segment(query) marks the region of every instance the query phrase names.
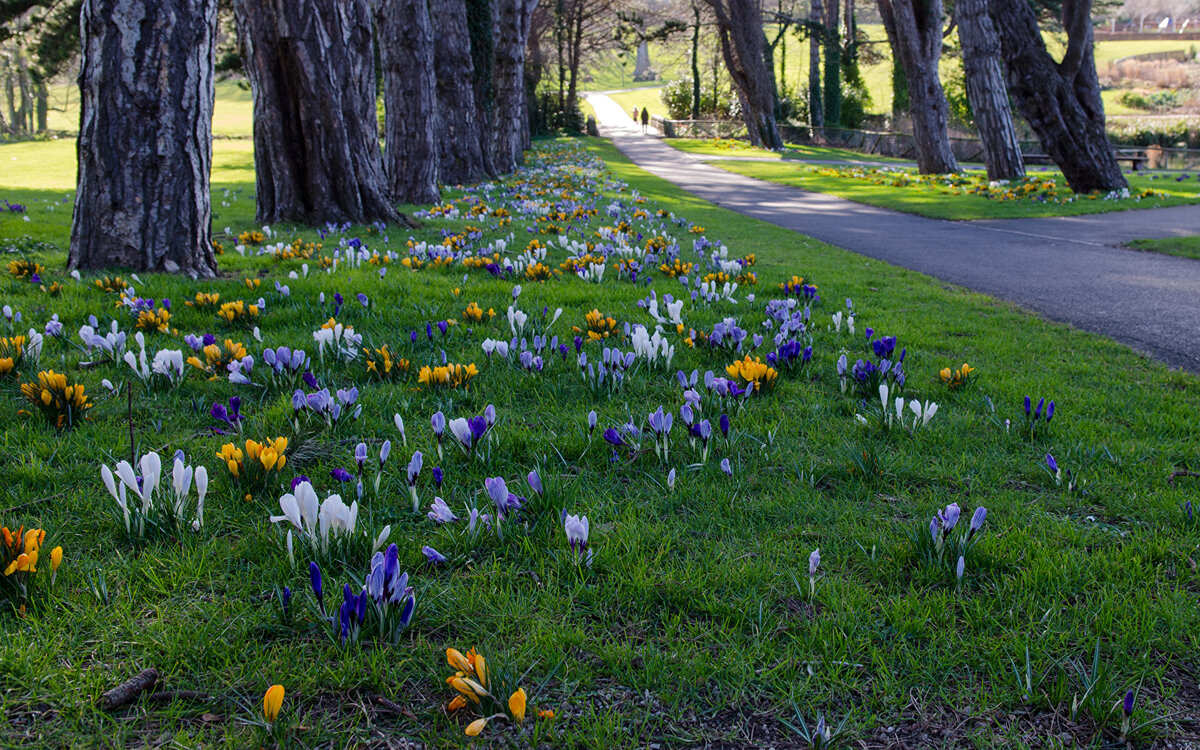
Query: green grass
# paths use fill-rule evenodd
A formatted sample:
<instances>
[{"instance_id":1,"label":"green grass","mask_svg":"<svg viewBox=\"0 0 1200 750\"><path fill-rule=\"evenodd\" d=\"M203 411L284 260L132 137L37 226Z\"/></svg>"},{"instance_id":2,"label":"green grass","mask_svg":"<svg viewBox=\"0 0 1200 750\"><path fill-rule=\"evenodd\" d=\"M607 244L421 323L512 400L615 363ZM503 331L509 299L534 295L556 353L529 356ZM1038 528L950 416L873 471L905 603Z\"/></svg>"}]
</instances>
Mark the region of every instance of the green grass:
<instances>
[{"instance_id":1,"label":"green grass","mask_svg":"<svg viewBox=\"0 0 1200 750\"><path fill-rule=\"evenodd\" d=\"M250 90L243 81L227 79L216 82L213 121L213 135L219 138L252 138L252 99ZM52 131L75 133L79 127L79 90L74 80L63 80L50 87L50 107L47 120L48 128Z\"/></svg>"},{"instance_id":2,"label":"green grass","mask_svg":"<svg viewBox=\"0 0 1200 750\"><path fill-rule=\"evenodd\" d=\"M1193 204L1200 198L1200 187L1144 176L1127 175L1131 192L1136 195L1154 190L1154 197L1107 200L1098 195L1072 196L1061 174L1055 171L1030 171L1030 180L1054 180L1053 190L1034 190L1031 194L1048 196L1044 201L1029 197L1002 199L977 194L966 189L949 187L932 180L898 184L895 175L868 168L859 168L752 161L714 161L714 165L738 174L816 192L827 193L858 202L935 218L956 220L1019 218L1078 215L1123 210ZM986 177L976 170L974 184L987 185ZM916 170L901 170L909 176L906 180L912 180ZM856 177L854 169L865 170Z\"/></svg>"},{"instance_id":3,"label":"green grass","mask_svg":"<svg viewBox=\"0 0 1200 750\"><path fill-rule=\"evenodd\" d=\"M610 94L610 97L632 116L632 111L635 106L640 110L648 108L651 114L666 117L668 112L660 97L662 91L661 87L651 87L625 92Z\"/></svg>"},{"instance_id":4,"label":"green grass","mask_svg":"<svg viewBox=\"0 0 1200 750\"><path fill-rule=\"evenodd\" d=\"M471 647L522 675L533 707L553 707L559 717L518 732L500 720L483 730L498 745L559 747L801 746L791 727L847 717L848 739L918 746L929 736L969 747L1029 747L1069 730L1081 745L1118 740L1119 720L1110 709L1127 688L1138 689L1135 717L1135 742L1194 733L1194 725L1176 723L1198 700L1188 674L1200 645L1199 575L1191 564L1200 536L1179 507L1195 494L1195 479L1166 480L1170 471L1196 466L1200 382L1118 345L903 269L857 256L703 202L633 166L607 143L576 141L606 161L611 188L652 215L630 219L644 235L671 234L689 251L694 234L652 214L659 206L704 227L735 256L756 255L757 302L684 308L686 325L706 331L727 315L756 331L778 281L801 273L824 299L813 308L813 364L732 414L731 443L716 440L707 464L676 429L669 463L647 449L612 462L605 443L585 438L586 413L595 408L602 429L683 403L673 370L723 370L732 355L681 344L669 371L635 367L623 392L599 398L582 384L574 363L551 360L544 375L530 376L480 353L482 338L506 338L513 283L461 268L408 272L395 262L382 280L373 265L288 279L301 263L224 253L220 281L142 274L139 294L172 299L179 334L211 331L261 349L249 336L181 303L198 291L219 291L224 299L267 297L260 328L267 344L313 347L311 331L329 317L335 290L349 299L339 318L376 346L387 343L414 362L475 361L483 371L467 392L430 393L413 382L368 383L362 364L313 363L322 385L361 388L362 419L297 446L285 471L313 476L322 495L335 491L328 470L352 466L353 445L393 440L380 498L367 491L358 523L374 531L388 523L420 600L413 626L398 645L338 648L320 634L307 605L305 572L291 569L271 523L281 489L244 501L213 456L226 438L210 434L209 404L243 394L247 438L288 433L291 411L287 390L240 388L191 376L177 393L136 387L130 424L125 398L105 395L100 379L126 380L124 364L80 365L86 357L67 342L47 341L41 363L85 384L97 403L91 421L63 434L26 415L10 379L0 420L7 456L0 523L43 527L67 552L53 594L21 619L5 612L1 744L19 746L144 745L161 739L181 746L242 747L265 743L260 731L244 724L271 683L285 684L285 732L292 746L347 746L400 737L435 747L463 747L466 718L446 716L446 647ZM516 493L534 465L553 483L552 499L589 518L596 563L589 573L575 568L552 511L543 510L534 529L472 543L409 512L403 466L414 449L424 451L423 505L434 496L429 466L446 468L441 494L455 509L482 496L482 478L503 475ZM137 544L124 539L97 469L128 455L131 428L138 450L182 451L213 474L203 532ZM926 430L884 430L856 423L857 399L839 393L835 359L867 357L863 328L898 336L906 349L907 397L936 400L942 408ZM622 322L652 322L634 303L649 291L617 279L612 268L599 286L569 276L543 283L523 282L518 307L565 309L554 331L564 337L594 307ZM26 282L6 281L5 301L38 329L57 312L71 337L89 313L131 327L111 298L66 277L62 249L31 253L66 290L51 299ZM908 538L951 501L991 510L960 591L949 572L915 560ZM61 245L71 215L60 187L38 189L27 174L4 169L0 197L27 203L31 221L0 215L0 239L26 234ZM497 408L496 444L486 464L450 452L437 462L429 415L466 416ZM100 693L149 665L162 672L162 690L198 690L217 697L213 703L143 701L110 714L94 708ZM378 251L475 224L487 240L515 233L510 249L528 242L523 218L507 228L479 219L432 220L418 230L349 231ZM257 228L247 175L213 186L216 234ZM460 316L469 300L500 313L494 320L425 345L424 322ZM1030 439L1015 426L1024 395L1053 397L1058 407L1050 431ZM1098 640L1103 678L1097 695L1070 721L1072 698L1085 690L1074 664L1089 662ZM1047 452L1086 481L1085 492L1068 494L1040 469ZM976 386L947 392L936 372L965 361L978 368ZM566 171L557 185L587 199L601 185L586 171ZM836 333L827 323L848 296L858 312L858 334ZM296 592L294 622L281 624L271 597L285 583ZM816 546L823 555L815 603L807 601L807 559ZM366 572L357 561L326 567L326 586ZM240 174L248 162L219 143L222 176ZM430 570L418 550L428 543L452 558L448 567ZM111 601L98 602L86 581L103 574ZM153 334L150 349L184 346L178 337ZM316 239L314 231L279 226L280 237ZM679 294L679 282L655 277L657 294ZM72 182L58 167L38 177L55 186ZM1024 674L1027 651L1033 688L1019 686L1012 667ZM407 445L392 426L394 412L406 417ZM668 465L679 471L674 493L664 486ZM602 210L582 234L612 223ZM250 294L241 279L260 276L262 288ZM371 296L370 311L352 301L359 290ZM400 704L401 714L380 706L378 694ZM291 285L290 298L273 292L275 281Z\"/></svg>"},{"instance_id":5,"label":"green grass","mask_svg":"<svg viewBox=\"0 0 1200 750\"><path fill-rule=\"evenodd\" d=\"M860 163L890 162L903 163L903 160L890 157L873 155L851 150L828 147L804 145L789 145L781 152L751 146L748 142L734 139L702 139L674 138L664 140L670 145L682 151L703 156L750 156L758 158L784 161L807 160L818 160L841 161Z\"/></svg>"},{"instance_id":6,"label":"green grass","mask_svg":"<svg viewBox=\"0 0 1200 750\"><path fill-rule=\"evenodd\" d=\"M1149 252L1153 252L1200 260L1200 236L1180 237L1136 240L1128 243L1130 247Z\"/></svg>"}]
</instances>

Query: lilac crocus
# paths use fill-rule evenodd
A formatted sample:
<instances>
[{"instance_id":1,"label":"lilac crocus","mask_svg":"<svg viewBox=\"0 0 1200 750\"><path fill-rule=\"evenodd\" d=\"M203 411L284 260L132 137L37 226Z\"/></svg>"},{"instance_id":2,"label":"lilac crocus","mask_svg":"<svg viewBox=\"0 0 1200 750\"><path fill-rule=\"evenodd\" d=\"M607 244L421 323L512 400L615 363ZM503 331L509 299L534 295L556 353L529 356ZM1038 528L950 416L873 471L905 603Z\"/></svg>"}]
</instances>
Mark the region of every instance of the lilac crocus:
<instances>
[{"instance_id":1,"label":"lilac crocus","mask_svg":"<svg viewBox=\"0 0 1200 750\"><path fill-rule=\"evenodd\" d=\"M589 433L593 432L597 425L597 416L596 411L592 410L588 412L587 418Z\"/></svg>"},{"instance_id":2,"label":"lilac crocus","mask_svg":"<svg viewBox=\"0 0 1200 750\"><path fill-rule=\"evenodd\" d=\"M425 556L431 565L439 565L447 563L447 558L435 549L427 545L422 547L422 552Z\"/></svg>"},{"instance_id":3,"label":"lilac crocus","mask_svg":"<svg viewBox=\"0 0 1200 750\"><path fill-rule=\"evenodd\" d=\"M309 569L310 577L310 585L317 599L320 611L324 614L322 576L320 569L315 561L310 563Z\"/></svg>"},{"instance_id":4,"label":"lilac crocus","mask_svg":"<svg viewBox=\"0 0 1200 750\"><path fill-rule=\"evenodd\" d=\"M940 513L940 518L943 529L948 532L954 528L960 518L961 510L957 503L951 503Z\"/></svg>"},{"instance_id":5,"label":"lilac crocus","mask_svg":"<svg viewBox=\"0 0 1200 750\"><path fill-rule=\"evenodd\" d=\"M437 441L439 459L442 457L442 440L446 425L446 420L444 414L440 411L433 413L431 420L431 425Z\"/></svg>"},{"instance_id":6,"label":"lilac crocus","mask_svg":"<svg viewBox=\"0 0 1200 750\"><path fill-rule=\"evenodd\" d=\"M965 570L965 560L963 556L960 556L957 561L956 572L957 579L961 581L963 577Z\"/></svg>"},{"instance_id":7,"label":"lilac crocus","mask_svg":"<svg viewBox=\"0 0 1200 750\"><path fill-rule=\"evenodd\" d=\"M720 467L725 474L729 476L733 476L733 471L730 462L728 458L724 458L721 462Z\"/></svg>"},{"instance_id":8,"label":"lilac crocus","mask_svg":"<svg viewBox=\"0 0 1200 750\"><path fill-rule=\"evenodd\" d=\"M359 474L361 475L363 471L367 457L367 447L364 441L357 444L355 451L355 459L358 469Z\"/></svg>"},{"instance_id":9,"label":"lilac crocus","mask_svg":"<svg viewBox=\"0 0 1200 750\"><path fill-rule=\"evenodd\" d=\"M433 502L430 507L427 517L437 523L442 524L452 522L459 519L441 497L435 497Z\"/></svg>"},{"instance_id":10,"label":"lilac crocus","mask_svg":"<svg viewBox=\"0 0 1200 750\"><path fill-rule=\"evenodd\" d=\"M811 578L815 577L818 568L821 560L819 546L810 554L809 561L809 577Z\"/></svg>"},{"instance_id":11,"label":"lilac crocus","mask_svg":"<svg viewBox=\"0 0 1200 750\"><path fill-rule=\"evenodd\" d=\"M626 445L619 432L614 428L608 428L603 433L603 438L609 443L614 446L619 447Z\"/></svg>"},{"instance_id":12,"label":"lilac crocus","mask_svg":"<svg viewBox=\"0 0 1200 750\"><path fill-rule=\"evenodd\" d=\"M543 485L540 477L535 469L529 472L527 476L527 481L532 490L540 497L544 495Z\"/></svg>"},{"instance_id":13,"label":"lilac crocus","mask_svg":"<svg viewBox=\"0 0 1200 750\"><path fill-rule=\"evenodd\" d=\"M1053 474L1058 474L1059 468L1055 459L1051 454L1046 454L1046 463L1049 469Z\"/></svg>"},{"instance_id":14,"label":"lilac crocus","mask_svg":"<svg viewBox=\"0 0 1200 750\"><path fill-rule=\"evenodd\" d=\"M344 468L339 467L331 470L330 474L333 479L340 482L349 482L354 480L354 476Z\"/></svg>"},{"instance_id":15,"label":"lilac crocus","mask_svg":"<svg viewBox=\"0 0 1200 750\"><path fill-rule=\"evenodd\" d=\"M432 472L432 476L434 480L435 484L435 488L440 489L444 478L444 474L443 470L439 467L433 467Z\"/></svg>"},{"instance_id":16,"label":"lilac crocus","mask_svg":"<svg viewBox=\"0 0 1200 750\"><path fill-rule=\"evenodd\" d=\"M986 507L980 506L975 510L970 523L970 534L977 533L981 528L986 518L988 512Z\"/></svg>"},{"instance_id":17,"label":"lilac crocus","mask_svg":"<svg viewBox=\"0 0 1200 750\"><path fill-rule=\"evenodd\" d=\"M407 467L407 482L410 490L410 494L412 505L412 510L415 514L419 512L419 501L416 487L418 478L422 469L423 463L423 457L422 452L418 451L413 454Z\"/></svg>"}]
</instances>

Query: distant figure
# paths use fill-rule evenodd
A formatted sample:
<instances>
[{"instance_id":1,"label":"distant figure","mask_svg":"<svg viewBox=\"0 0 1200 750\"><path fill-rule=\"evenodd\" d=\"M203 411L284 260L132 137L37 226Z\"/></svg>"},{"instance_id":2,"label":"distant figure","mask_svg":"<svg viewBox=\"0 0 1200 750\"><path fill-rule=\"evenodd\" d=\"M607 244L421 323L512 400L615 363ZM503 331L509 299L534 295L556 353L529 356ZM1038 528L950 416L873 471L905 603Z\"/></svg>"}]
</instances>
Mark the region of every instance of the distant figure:
<instances>
[{"instance_id":1,"label":"distant figure","mask_svg":"<svg viewBox=\"0 0 1200 750\"><path fill-rule=\"evenodd\" d=\"M632 118L636 125L638 121L639 115L639 109L635 106L632 111Z\"/></svg>"},{"instance_id":2,"label":"distant figure","mask_svg":"<svg viewBox=\"0 0 1200 750\"><path fill-rule=\"evenodd\" d=\"M641 117L642 131L645 135L647 132L650 117L647 109L643 108L641 112Z\"/></svg>"}]
</instances>

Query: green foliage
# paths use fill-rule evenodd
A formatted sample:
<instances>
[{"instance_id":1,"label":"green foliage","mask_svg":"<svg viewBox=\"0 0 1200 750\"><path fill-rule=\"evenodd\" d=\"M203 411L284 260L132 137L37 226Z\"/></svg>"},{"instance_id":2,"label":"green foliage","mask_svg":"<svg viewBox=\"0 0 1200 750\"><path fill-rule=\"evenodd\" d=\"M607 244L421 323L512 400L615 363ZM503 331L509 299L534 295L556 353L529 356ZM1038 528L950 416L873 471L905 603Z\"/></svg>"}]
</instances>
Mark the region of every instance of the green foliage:
<instances>
[{"instance_id":1,"label":"green foliage","mask_svg":"<svg viewBox=\"0 0 1200 750\"><path fill-rule=\"evenodd\" d=\"M671 119L690 119L693 93L693 82L690 76L669 81L661 90L661 99L666 108ZM736 108L728 93L714 90L711 85L702 80L701 86L700 109L701 119L708 118L726 119L736 116Z\"/></svg>"}]
</instances>

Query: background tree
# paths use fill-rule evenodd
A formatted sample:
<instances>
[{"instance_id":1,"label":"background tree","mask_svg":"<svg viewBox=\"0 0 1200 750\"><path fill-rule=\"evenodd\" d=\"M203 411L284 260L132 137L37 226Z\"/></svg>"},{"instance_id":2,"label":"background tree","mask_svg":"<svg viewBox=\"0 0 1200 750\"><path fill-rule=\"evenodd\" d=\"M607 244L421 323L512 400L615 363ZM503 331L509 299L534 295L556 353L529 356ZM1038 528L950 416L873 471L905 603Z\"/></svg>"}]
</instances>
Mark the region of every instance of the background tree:
<instances>
[{"instance_id":1,"label":"background tree","mask_svg":"<svg viewBox=\"0 0 1200 750\"><path fill-rule=\"evenodd\" d=\"M765 40L761 12L756 0L706 0L716 19L722 55L737 91L748 133L748 138L752 145L773 149L783 148L783 144L779 134L775 114L776 101L774 74L764 55Z\"/></svg>"},{"instance_id":2,"label":"background tree","mask_svg":"<svg viewBox=\"0 0 1200 750\"><path fill-rule=\"evenodd\" d=\"M938 72L942 46L942 0L876 0L894 57L903 67L911 105L911 116L918 169L923 174L955 172L959 169L948 138L948 107Z\"/></svg>"},{"instance_id":3,"label":"background tree","mask_svg":"<svg viewBox=\"0 0 1200 750\"><path fill-rule=\"evenodd\" d=\"M1009 103L1008 91L1005 85L999 39L987 8L989 0L956 0L954 13L962 46L963 65L968 99L980 137L989 178L993 180L1010 180L1025 177L1025 170L1019 142Z\"/></svg>"},{"instance_id":4,"label":"background tree","mask_svg":"<svg viewBox=\"0 0 1200 750\"><path fill-rule=\"evenodd\" d=\"M490 133L491 157L493 168L499 173L512 172L523 159L523 148L528 136L528 111L524 78L524 58L531 17L538 0L494 0L493 19L494 60L492 71L495 94L492 125Z\"/></svg>"},{"instance_id":5,"label":"background tree","mask_svg":"<svg viewBox=\"0 0 1200 750\"><path fill-rule=\"evenodd\" d=\"M211 237L210 172L217 0L85 0L81 8L82 61L79 82L81 93L81 123L77 145L78 177L68 265L72 268L130 267L134 269L186 274L194 278L216 276L217 268Z\"/></svg>"},{"instance_id":6,"label":"background tree","mask_svg":"<svg viewBox=\"0 0 1200 750\"><path fill-rule=\"evenodd\" d=\"M257 217L261 222L296 221L311 224L330 222L365 223L399 218L389 199L378 133L371 7L369 0L235 0L235 6L244 66L253 94Z\"/></svg>"},{"instance_id":7,"label":"background tree","mask_svg":"<svg viewBox=\"0 0 1200 750\"><path fill-rule=\"evenodd\" d=\"M1044 150L1062 171L1070 187L1077 193L1125 189L1127 185L1105 131L1105 118L1094 59L1090 0L1062 0L1062 24L1067 36L1067 46L1061 61L1055 61L1048 52L1033 8L1024 0L989 0L989 11L999 35L1006 66L1010 93L1025 119L1037 135Z\"/></svg>"},{"instance_id":8,"label":"background tree","mask_svg":"<svg viewBox=\"0 0 1200 750\"><path fill-rule=\"evenodd\" d=\"M376 24L383 77L385 120L385 167L392 200L403 203L433 203L439 200L437 182L440 156L438 150L439 110L434 72L434 38L427 0L377 0Z\"/></svg>"},{"instance_id":9,"label":"background tree","mask_svg":"<svg viewBox=\"0 0 1200 750\"><path fill-rule=\"evenodd\" d=\"M436 77L438 125L437 142L439 153L439 179L446 184L457 184L478 181L487 173L484 159L481 117L475 98L475 69L467 23L467 4L462 0L440 0L430 4L434 38L434 73Z\"/></svg>"},{"instance_id":10,"label":"background tree","mask_svg":"<svg viewBox=\"0 0 1200 750\"><path fill-rule=\"evenodd\" d=\"M825 20L822 0L811 0L810 14L807 26L807 32L809 39L809 68L808 73L809 123L814 128L822 128L825 123L825 109L822 102L822 88L820 67L821 53L825 36L824 24Z\"/></svg>"},{"instance_id":11,"label":"background tree","mask_svg":"<svg viewBox=\"0 0 1200 750\"><path fill-rule=\"evenodd\" d=\"M825 14L824 25L824 94L823 99L826 123L833 125L839 124L841 119L841 68L842 64L841 53L841 38L839 27L840 0L828 0L824 7Z\"/></svg>"}]
</instances>

